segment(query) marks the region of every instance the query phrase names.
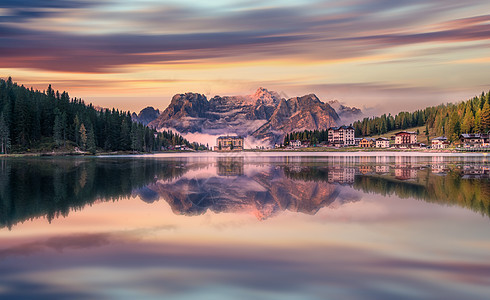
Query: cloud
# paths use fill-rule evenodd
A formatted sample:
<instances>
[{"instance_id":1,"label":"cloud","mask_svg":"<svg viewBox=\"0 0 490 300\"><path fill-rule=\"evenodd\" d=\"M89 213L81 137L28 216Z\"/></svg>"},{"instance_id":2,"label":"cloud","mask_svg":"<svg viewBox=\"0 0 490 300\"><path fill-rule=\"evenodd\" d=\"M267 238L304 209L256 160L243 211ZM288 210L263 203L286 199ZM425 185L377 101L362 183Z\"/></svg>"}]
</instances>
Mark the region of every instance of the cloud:
<instances>
[{"instance_id":1,"label":"cloud","mask_svg":"<svg viewBox=\"0 0 490 300\"><path fill-rule=\"evenodd\" d=\"M355 5L336 1L326 4L310 1L300 6L275 6L265 7L257 5L230 7L224 6L219 9L185 5L153 4L137 6L132 9L115 11L107 9L118 2L97 6L93 1L3 1L0 7L10 11L11 15L0 22L0 62L3 68L28 68L72 72L110 72L118 67L135 64L159 64L208 59L237 58L252 55L254 59L283 57L327 60L360 57L378 52L383 54L387 48L420 43L439 42L486 41L490 36L489 15L450 19L447 15L462 8L460 1L447 1L443 7L436 1L360 1ZM481 8L483 1L464 2L465 7ZM442 21L428 24L428 16ZM128 4L118 3L123 7Z\"/></svg>"}]
</instances>

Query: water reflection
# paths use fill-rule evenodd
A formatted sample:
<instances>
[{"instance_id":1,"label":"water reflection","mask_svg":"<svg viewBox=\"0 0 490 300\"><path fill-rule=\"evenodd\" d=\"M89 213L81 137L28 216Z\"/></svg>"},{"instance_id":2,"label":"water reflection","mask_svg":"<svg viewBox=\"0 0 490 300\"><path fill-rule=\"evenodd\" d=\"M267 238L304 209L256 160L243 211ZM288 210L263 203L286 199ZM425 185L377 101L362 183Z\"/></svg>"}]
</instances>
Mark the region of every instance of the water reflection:
<instances>
[{"instance_id":1,"label":"water reflection","mask_svg":"<svg viewBox=\"0 0 490 300\"><path fill-rule=\"evenodd\" d=\"M265 219L283 211L288 211L315 214L323 207L359 201L367 192L382 195L395 195L401 198L412 198L447 205L457 205L490 217L490 167L486 158L462 157L365 157L354 156L325 158L283 157L263 158L225 157L198 159L187 158L173 159L135 159L129 158L95 159L0 159L0 226L10 228L17 223L43 216L50 220L58 216L66 216L71 210L80 210L98 200L113 201L138 195L145 202L151 203L164 199L175 214L198 215L208 212L241 212L252 213L259 219Z\"/></svg>"}]
</instances>

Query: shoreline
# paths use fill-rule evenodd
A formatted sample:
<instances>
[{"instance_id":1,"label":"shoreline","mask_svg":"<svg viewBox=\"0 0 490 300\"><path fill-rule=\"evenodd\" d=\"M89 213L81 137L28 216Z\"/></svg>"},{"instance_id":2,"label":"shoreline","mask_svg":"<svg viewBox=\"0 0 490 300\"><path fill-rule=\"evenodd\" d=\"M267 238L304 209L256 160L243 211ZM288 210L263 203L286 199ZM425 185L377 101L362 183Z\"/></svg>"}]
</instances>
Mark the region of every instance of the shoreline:
<instances>
[{"instance_id":1,"label":"shoreline","mask_svg":"<svg viewBox=\"0 0 490 300\"><path fill-rule=\"evenodd\" d=\"M301 149L270 149L266 150L258 149L246 149L242 151L180 151L176 150L147 153L135 153L126 151L120 152L101 152L94 154L83 152L50 152L28 153L22 153L0 154L0 158L15 158L38 157L111 157L115 156L124 157L161 156L247 156L253 154L259 155L262 154L269 156L284 154L298 156L325 156L329 155L336 156L349 154L359 156L398 156L402 155L413 156L486 156L489 152L460 151L453 149L438 150L424 149L384 149L380 148L366 149L331 149L303 148Z\"/></svg>"}]
</instances>

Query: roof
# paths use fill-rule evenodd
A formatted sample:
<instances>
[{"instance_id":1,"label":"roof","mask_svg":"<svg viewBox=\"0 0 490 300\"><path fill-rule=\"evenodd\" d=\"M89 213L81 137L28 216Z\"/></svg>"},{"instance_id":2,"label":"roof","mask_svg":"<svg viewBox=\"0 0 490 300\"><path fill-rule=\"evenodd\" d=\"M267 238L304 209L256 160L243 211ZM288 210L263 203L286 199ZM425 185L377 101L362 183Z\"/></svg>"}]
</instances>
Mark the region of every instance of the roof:
<instances>
[{"instance_id":1,"label":"roof","mask_svg":"<svg viewBox=\"0 0 490 300\"><path fill-rule=\"evenodd\" d=\"M389 139L382 137L380 137L375 140L377 141L389 141Z\"/></svg>"},{"instance_id":2,"label":"roof","mask_svg":"<svg viewBox=\"0 0 490 300\"><path fill-rule=\"evenodd\" d=\"M230 139L228 138L235 139L243 139L243 137L239 136L220 136L216 139Z\"/></svg>"},{"instance_id":3,"label":"roof","mask_svg":"<svg viewBox=\"0 0 490 300\"><path fill-rule=\"evenodd\" d=\"M336 131L342 129L346 130L348 129L353 130L355 129L351 126L347 126L344 125L337 127L332 127L328 128L328 130L332 130Z\"/></svg>"},{"instance_id":4,"label":"roof","mask_svg":"<svg viewBox=\"0 0 490 300\"><path fill-rule=\"evenodd\" d=\"M460 137L465 138L489 138L490 136L489 134L473 133L475 134L468 134L464 133L466 134L461 134Z\"/></svg>"},{"instance_id":5,"label":"roof","mask_svg":"<svg viewBox=\"0 0 490 300\"><path fill-rule=\"evenodd\" d=\"M433 139L433 141L436 140L446 141L448 139L446 137L442 136L441 137L437 137Z\"/></svg>"},{"instance_id":6,"label":"roof","mask_svg":"<svg viewBox=\"0 0 490 300\"><path fill-rule=\"evenodd\" d=\"M372 141L376 141L375 140L374 138L362 138L362 140Z\"/></svg>"},{"instance_id":7,"label":"roof","mask_svg":"<svg viewBox=\"0 0 490 300\"><path fill-rule=\"evenodd\" d=\"M407 134L416 134L416 132L405 131L401 131L397 133L394 135Z\"/></svg>"}]
</instances>

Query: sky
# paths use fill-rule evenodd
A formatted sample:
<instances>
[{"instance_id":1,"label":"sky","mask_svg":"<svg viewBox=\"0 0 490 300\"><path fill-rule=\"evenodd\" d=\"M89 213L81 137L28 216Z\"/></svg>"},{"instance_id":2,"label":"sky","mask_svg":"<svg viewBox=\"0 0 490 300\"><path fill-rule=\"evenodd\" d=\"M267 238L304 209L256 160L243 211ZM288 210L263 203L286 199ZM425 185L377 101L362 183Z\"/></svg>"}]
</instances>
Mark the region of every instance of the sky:
<instances>
[{"instance_id":1,"label":"sky","mask_svg":"<svg viewBox=\"0 0 490 300\"><path fill-rule=\"evenodd\" d=\"M282 1L182 0L176 1L136 0L110 0L104 1L82 0L1 0L0 5L0 78L12 77L19 84L43 90L51 83L55 89L68 91L70 95L101 106L136 111L150 105L162 110L168 105L172 96L177 93L196 92L207 96L252 94L258 87L265 87L291 97L314 93L323 101L336 99L346 104L362 108L366 113L395 112L403 110L412 110L436 104L463 100L490 89L490 2L483 0L408 0Z\"/></svg>"}]
</instances>

